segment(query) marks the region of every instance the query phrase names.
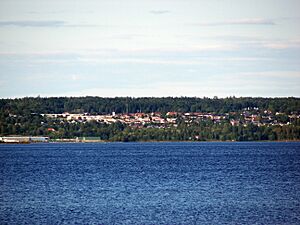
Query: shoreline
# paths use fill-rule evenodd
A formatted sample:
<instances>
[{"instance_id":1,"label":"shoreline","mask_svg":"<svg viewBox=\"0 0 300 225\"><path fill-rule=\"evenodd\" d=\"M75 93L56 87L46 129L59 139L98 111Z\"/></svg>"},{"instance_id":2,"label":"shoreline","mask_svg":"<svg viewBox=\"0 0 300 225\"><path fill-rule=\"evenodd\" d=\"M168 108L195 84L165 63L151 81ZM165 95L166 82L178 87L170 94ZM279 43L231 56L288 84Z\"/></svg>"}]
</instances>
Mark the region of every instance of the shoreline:
<instances>
[{"instance_id":1,"label":"shoreline","mask_svg":"<svg viewBox=\"0 0 300 225\"><path fill-rule=\"evenodd\" d=\"M99 144L114 143L256 143L261 142L265 143L270 142L279 143L296 142L300 142L300 140L265 140L245 141L220 141L216 140L202 141L163 141L150 140L152 141L126 141L128 142L120 141L87 141L83 142L73 141L59 141L39 142L0 142L0 145L4 145L9 144L7 145L14 144L53 144L67 144L71 143L78 144L86 144L95 143Z\"/></svg>"}]
</instances>

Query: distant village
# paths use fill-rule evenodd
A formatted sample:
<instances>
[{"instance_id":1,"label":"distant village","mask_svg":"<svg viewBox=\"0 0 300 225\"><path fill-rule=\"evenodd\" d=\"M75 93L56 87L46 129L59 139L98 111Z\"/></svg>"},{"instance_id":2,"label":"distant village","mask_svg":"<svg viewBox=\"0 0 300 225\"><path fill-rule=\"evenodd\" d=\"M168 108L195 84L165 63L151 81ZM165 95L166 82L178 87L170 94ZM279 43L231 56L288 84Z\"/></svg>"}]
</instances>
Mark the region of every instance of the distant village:
<instances>
[{"instance_id":1,"label":"distant village","mask_svg":"<svg viewBox=\"0 0 300 225\"><path fill-rule=\"evenodd\" d=\"M159 112L145 113L140 112L136 113L124 113L98 114L80 113L76 114L67 112L59 114L40 114L45 120L42 124L47 122L47 120L51 120L53 124L77 124L94 122L95 123L108 124L121 123L129 127L136 128L164 128L177 127L181 124L184 124L188 126L197 126L197 124L205 123L214 124L229 124L232 126L241 126L246 127L250 125L258 126L288 126L299 122L300 115L296 113L287 114L279 112L272 112L267 110L263 110L253 107L255 108L246 108L238 112L232 112L221 114L202 112L188 112L184 113L180 112L171 112L163 113ZM12 136L0 137L0 143L26 143L49 142L50 138L46 136L18 136L14 135ZM50 141L83 142L99 142L104 141L97 137L78 137L74 139L63 139L63 138L52 140ZM53 127L49 126L46 131L56 133L57 130ZM10 115L10 117L17 117L17 115Z\"/></svg>"},{"instance_id":2,"label":"distant village","mask_svg":"<svg viewBox=\"0 0 300 225\"><path fill-rule=\"evenodd\" d=\"M228 122L233 126L247 126L251 124L259 126L272 126L276 125L283 126L291 124L294 121L300 118L300 115L294 114L287 115L279 112L274 113L273 112L265 110L262 114L258 108L247 108L240 112L235 112L220 114L196 112L180 113L182 112L168 112L164 114L159 112L147 113L133 113L117 114L114 112L104 115L92 115L87 113L77 114L68 113L56 114L40 114L44 117L59 120L62 122L75 123L85 123L94 121L100 123L110 124L118 122L131 126L138 127L157 127L155 128L172 126L176 127L179 123L196 124L205 121L210 121L214 123L224 123ZM48 131L52 131L50 127Z\"/></svg>"}]
</instances>

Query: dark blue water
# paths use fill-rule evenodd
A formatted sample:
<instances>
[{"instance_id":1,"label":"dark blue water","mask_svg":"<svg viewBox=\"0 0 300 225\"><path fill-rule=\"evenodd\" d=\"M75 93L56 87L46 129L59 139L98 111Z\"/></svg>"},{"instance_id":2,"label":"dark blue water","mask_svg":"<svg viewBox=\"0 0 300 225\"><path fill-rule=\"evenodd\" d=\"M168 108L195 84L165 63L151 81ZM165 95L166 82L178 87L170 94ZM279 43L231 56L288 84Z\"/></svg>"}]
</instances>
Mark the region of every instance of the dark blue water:
<instances>
[{"instance_id":1,"label":"dark blue water","mask_svg":"<svg viewBox=\"0 0 300 225\"><path fill-rule=\"evenodd\" d=\"M0 224L300 224L300 142L296 143L118 143L96 144L41 144L19 145L0 145Z\"/></svg>"}]
</instances>

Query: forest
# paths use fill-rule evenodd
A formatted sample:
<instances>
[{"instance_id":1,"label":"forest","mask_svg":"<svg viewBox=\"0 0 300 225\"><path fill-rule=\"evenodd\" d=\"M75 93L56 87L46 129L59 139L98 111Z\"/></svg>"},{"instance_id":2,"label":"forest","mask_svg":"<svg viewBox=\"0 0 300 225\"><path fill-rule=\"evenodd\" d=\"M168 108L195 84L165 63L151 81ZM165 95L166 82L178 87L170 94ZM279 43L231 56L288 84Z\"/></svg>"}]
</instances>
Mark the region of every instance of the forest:
<instances>
[{"instance_id":1,"label":"forest","mask_svg":"<svg viewBox=\"0 0 300 225\"><path fill-rule=\"evenodd\" d=\"M0 99L0 136L17 135L48 136L53 139L62 138L89 137L98 137L104 141L221 141L235 141L300 140L300 98L291 97L287 98L254 98L248 97L238 98L234 97L222 98L171 97L159 98L150 97L144 98L120 97L112 98L90 97L53 97L49 98L33 97L25 97L27 98L7 99ZM178 119L176 126L132 126L119 122L108 124L95 121L89 122L72 121L72 123L58 119L48 118L42 116L41 114L53 113L87 113L91 115L111 114L113 112L120 114L127 114L141 112L145 113L158 112L165 116L167 112L178 112L182 113L197 112L201 112L212 113L220 115L230 114L230 118L237 120L245 109L255 109L258 115L262 115L267 112L272 116L279 114L282 120L294 119L283 125L270 125L240 124L232 125L229 119L216 123L216 121L208 119L200 121L196 123L187 123L183 120Z\"/></svg>"}]
</instances>

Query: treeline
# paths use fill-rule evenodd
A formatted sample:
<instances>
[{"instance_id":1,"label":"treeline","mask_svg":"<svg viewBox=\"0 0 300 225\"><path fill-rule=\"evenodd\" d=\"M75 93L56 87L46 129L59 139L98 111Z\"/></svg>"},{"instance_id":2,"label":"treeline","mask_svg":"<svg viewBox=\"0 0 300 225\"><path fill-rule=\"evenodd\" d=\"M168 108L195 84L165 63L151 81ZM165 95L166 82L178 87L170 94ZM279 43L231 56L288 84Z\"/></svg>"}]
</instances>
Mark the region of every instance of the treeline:
<instances>
[{"instance_id":1,"label":"treeline","mask_svg":"<svg viewBox=\"0 0 300 225\"><path fill-rule=\"evenodd\" d=\"M186 112L204 112L225 113L239 111L245 108L251 108L255 107L264 110L268 110L274 112L281 112L289 114L292 112L296 113L300 113L300 98L288 97L290 98L253 98L249 97L237 98L233 97L223 98L207 98L185 97L179 97L175 98L171 97L160 98L148 97L141 98L121 97L112 98L90 97L54 97L48 98L34 97L25 97L27 98L11 99L0 99L0 114L9 113L17 115L24 115L32 113L64 113L62 112L77 113L108 114L113 112L120 113L129 113L142 112L146 113L155 112L160 112L164 113L169 111Z\"/></svg>"}]
</instances>

